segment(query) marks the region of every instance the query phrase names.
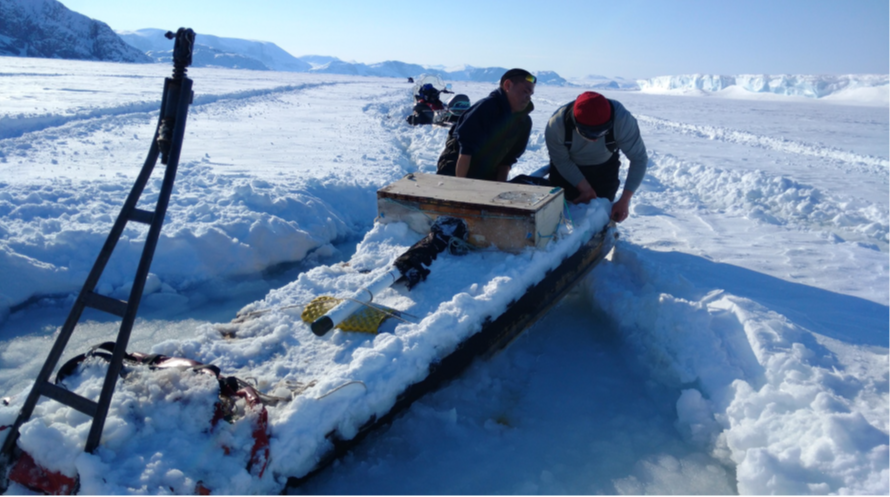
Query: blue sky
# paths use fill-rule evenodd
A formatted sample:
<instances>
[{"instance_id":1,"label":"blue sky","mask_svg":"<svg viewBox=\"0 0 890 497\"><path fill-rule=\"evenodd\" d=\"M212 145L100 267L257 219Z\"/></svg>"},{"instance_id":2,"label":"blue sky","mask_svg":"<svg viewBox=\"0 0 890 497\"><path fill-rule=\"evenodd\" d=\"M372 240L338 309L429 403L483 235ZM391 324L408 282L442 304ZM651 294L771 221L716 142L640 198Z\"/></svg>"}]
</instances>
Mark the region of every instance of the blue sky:
<instances>
[{"instance_id":1,"label":"blue sky","mask_svg":"<svg viewBox=\"0 0 890 497\"><path fill-rule=\"evenodd\" d=\"M301 1L295 0L260 0L253 2L226 0L61 0L68 8L109 24L114 30L190 27L200 33L273 42L293 55L332 55L344 60L371 63L394 60L425 65L522 67L532 71L552 70L567 78L592 74L636 78L695 73L724 74L809 74L890 73L890 8L887 0L525 0L501 1L471 0L373 2L354 0Z\"/></svg>"}]
</instances>

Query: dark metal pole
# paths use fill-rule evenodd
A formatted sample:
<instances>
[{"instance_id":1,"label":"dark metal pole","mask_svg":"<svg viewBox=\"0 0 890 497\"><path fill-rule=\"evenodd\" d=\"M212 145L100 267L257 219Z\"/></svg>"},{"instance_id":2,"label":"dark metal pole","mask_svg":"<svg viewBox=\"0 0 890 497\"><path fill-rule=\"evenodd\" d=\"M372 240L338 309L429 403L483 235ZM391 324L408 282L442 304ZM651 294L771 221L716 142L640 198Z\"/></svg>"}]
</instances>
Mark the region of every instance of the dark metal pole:
<instances>
[{"instance_id":1,"label":"dark metal pole","mask_svg":"<svg viewBox=\"0 0 890 497\"><path fill-rule=\"evenodd\" d=\"M0 493L6 489L6 471L16 447L20 428L30 417L41 396L49 397L94 417L85 449L91 452L98 446L113 392L130 336L163 223L175 180L188 112L192 99L192 81L186 77L186 68L191 64L195 33L190 29L180 28L176 34L168 32L166 36L172 40L175 36L173 78L166 78L157 127L157 136L153 138L146 161L99 254L14 424L10 427L0 451ZM94 402L50 383L49 378L61 357L85 307L92 307L120 316L122 322L99 402ZM135 221L150 225L144 248L136 273L129 300L124 302L94 293L95 288L128 221ZM135 208L158 160L167 166L155 211L146 211Z\"/></svg>"},{"instance_id":2,"label":"dark metal pole","mask_svg":"<svg viewBox=\"0 0 890 497\"><path fill-rule=\"evenodd\" d=\"M16 420L4 442L0 453L7 455L10 454L18 437L19 428L29 419L42 393L40 386L48 382L51 375L63 353L85 307L85 301L95 288L128 221L128 215L135 207L156 163L158 156L158 144L153 140L146 160L140 173L113 226L111 231L96 260L46 360Z\"/></svg>"},{"instance_id":3,"label":"dark metal pole","mask_svg":"<svg viewBox=\"0 0 890 497\"><path fill-rule=\"evenodd\" d=\"M123 360L136 316L159 237L169 201L173 188L176 175L189 102L191 98L191 80L185 78L181 83L179 112L173 134L167 166L155 212L156 221L151 224L140 261L138 266L129 298L127 310L124 316L100 397L99 408L91 427L85 450L91 452L98 446L112 395L121 369Z\"/></svg>"},{"instance_id":4,"label":"dark metal pole","mask_svg":"<svg viewBox=\"0 0 890 497\"><path fill-rule=\"evenodd\" d=\"M143 292L163 223L176 176L189 106L192 100L192 81L185 76L185 68L191 60L191 43L194 39L194 33L190 30L180 29L176 37L176 45L174 51L174 75L165 81L165 89L156 143L160 149L163 163L167 165L152 223L146 238L145 246L138 266L129 298L127 309L124 315L100 396L97 412L90 429L85 450L91 453L98 447L112 396L114 391ZM187 51L183 48L183 44L188 44ZM168 39L171 33L167 33Z\"/></svg>"}]
</instances>

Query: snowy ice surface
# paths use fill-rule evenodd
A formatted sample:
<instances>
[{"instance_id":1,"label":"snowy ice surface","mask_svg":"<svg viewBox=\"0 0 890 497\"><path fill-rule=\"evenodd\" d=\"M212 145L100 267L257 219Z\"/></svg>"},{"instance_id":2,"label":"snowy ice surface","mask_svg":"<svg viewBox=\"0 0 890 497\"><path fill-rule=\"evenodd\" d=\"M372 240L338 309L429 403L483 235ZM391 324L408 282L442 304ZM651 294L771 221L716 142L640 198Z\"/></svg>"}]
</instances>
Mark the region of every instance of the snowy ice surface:
<instances>
[{"instance_id":1,"label":"snowy ice surface","mask_svg":"<svg viewBox=\"0 0 890 497\"><path fill-rule=\"evenodd\" d=\"M308 493L847 493L888 494L888 474L888 134L888 107L856 94L829 103L771 94L742 99L613 92L639 120L652 161L614 255L520 340L416 405L299 490ZM410 172L433 172L447 129L407 126L412 86L400 79L192 68L195 89L177 181L130 349L191 357L218 365L227 374L253 378L263 391L284 397L299 383L310 386L292 401L268 409L273 432L271 465L261 480L245 470L251 425L245 421L208 430L216 386L202 377L136 369L119 383L99 451L82 454L89 418L51 401L43 401L22 431L21 446L47 467L81 477L81 493L190 493L201 479L218 493L270 493L311 467L332 428L347 438L367 414L385 412L404 383L421 379L429 362L475 330L481 318L504 309L513 293L542 274L572 237L543 251L513 255L487 251L436 260L430 279L409 292L394 287L381 302L424 318L422 322L392 324L379 336L335 332L319 340L299 321L299 305L316 294L343 294L367 282L420 236L401 224L374 226L376 190ZM0 378L11 404L0 408L0 425L11 423L147 154L167 69L161 66L2 58L0 108ZM532 138L514 173L529 173L547 162L543 125L555 109L575 97L579 89L538 85ZM145 230L128 228L100 283L100 293L126 298ZM92 313L77 329L63 360L115 335L115 322ZM91 363L67 386L95 396L102 363ZM602 221L603 204L572 210L578 231ZM454 88L476 101L493 89L490 83L461 83ZM269 310L240 326L224 325L244 303L244 311ZM145 194L147 204L160 188L157 174ZM326 261L349 258L360 239L348 266ZM236 339L224 339L218 330L234 331Z\"/></svg>"}]
</instances>

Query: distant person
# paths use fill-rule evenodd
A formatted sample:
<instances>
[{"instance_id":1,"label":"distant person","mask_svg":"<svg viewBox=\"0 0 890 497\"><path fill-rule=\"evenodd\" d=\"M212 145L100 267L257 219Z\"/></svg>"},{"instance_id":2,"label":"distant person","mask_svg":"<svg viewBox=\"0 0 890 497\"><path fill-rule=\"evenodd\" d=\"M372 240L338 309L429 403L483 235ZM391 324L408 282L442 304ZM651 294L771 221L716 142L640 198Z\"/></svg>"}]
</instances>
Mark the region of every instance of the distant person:
<instances>
[{"instance_id":1,"label":"distant person","mask_svg":"<svg viewBox=\"0 0 890 497\"><path fill-rule=\"evenodd\" d=\"M536 77L524 69L510 69L501 77L498 89L474 104L463 114L449 132L445 147L439 158L437 174L494 181L506 181L512 166L524 152L529 139L532 123L530 113L534 108L531 99L535 89Z\"/></svg>"},{"instance_id":2,"label":"distant person","mask_svg":"<svg viewBox=\"0 0 890 497\"><path fill-rule=\"evenodd\" d=\"M596 198L606 198L613 202L620 183L619 176L620 161L619 150L629 159L630 163L623 191L619 200L612 205L611 218L620 223L628 217L631 198L643 180L648 164L648 157L636 119L617 101L608 99L599 93L587 91L578 96L576 100L557 109L548 122L545 132L545 137L550 159L550 184L564 188L567 200L576 203L585 203Z\"/></svg>"},{"instance_id":3,"label":"distant person","mask_svg":"<svg viewBox=\"0 0 890 497\"><path fill-rule=\"evenodd\" d=\"M436 112L441 111L445 108L440 98L441 91L432 84L428 83L419 88L415 98L416 103L411 115L407 116L406 121L412 125L423 125L432 124L435 119Z\"/></svg>"}]
</instances>

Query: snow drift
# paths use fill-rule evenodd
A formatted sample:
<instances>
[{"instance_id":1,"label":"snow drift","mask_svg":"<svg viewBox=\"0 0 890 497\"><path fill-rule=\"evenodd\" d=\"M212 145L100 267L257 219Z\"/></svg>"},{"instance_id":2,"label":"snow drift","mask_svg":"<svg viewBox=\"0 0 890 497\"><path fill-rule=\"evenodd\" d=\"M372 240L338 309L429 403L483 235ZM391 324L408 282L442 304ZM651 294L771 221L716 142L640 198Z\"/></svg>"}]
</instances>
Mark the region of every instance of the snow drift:
<instances>
[{"instance_id":1,"label":"snow drift","mask_svg":"<svg viewBox=\"0 0 890 497\"><path fill-rule=\"evenodd\" d=\"M655 379L683 390L677 402L677 427L690 442L709 448L714 456L735 466L740 494L880 494L888 492L888 444L886 410L871 402L886 393L886 378L856 366L859 361L886 361L882 352L854 349L844 342L812 334L789 319L748 299L717 290L701 296L695 296L695 275L675 272L674 265L647 258L643 251L622 245L614 263L595 270L596 281L609 281L609 285L597 284L589 288L596 302L627 331L640 364L646 364ZM692 288L675 284L693 282Z\"/></svg>"}]
</instances>

